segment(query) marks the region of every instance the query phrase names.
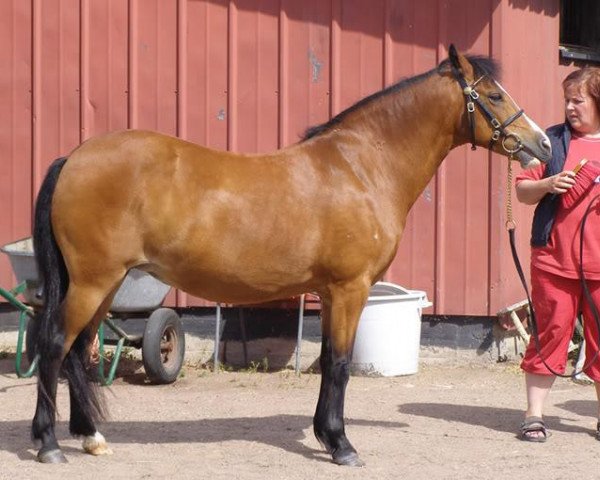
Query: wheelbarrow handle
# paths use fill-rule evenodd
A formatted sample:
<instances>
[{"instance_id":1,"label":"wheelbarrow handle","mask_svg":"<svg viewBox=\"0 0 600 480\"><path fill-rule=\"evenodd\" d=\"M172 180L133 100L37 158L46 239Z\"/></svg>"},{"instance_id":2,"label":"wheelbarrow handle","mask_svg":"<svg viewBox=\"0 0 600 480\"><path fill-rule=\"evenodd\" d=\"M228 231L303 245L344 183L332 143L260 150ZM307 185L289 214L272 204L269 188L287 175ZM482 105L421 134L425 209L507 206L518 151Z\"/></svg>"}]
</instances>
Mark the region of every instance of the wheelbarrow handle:
<instances>
[{"instance_id":1,"label":"wheelbarrow handle","mask_svg":"<svg viewBox=\"0 0 600 480\"><path fill-rule=\"evenodd\" d=\"M15 307L22 312L26 312L30 317L33 317L34 313L32 308L18 300L16 297L21 294L26 290L26 284L27 283L23 282L11 290L7 290L0 288L0 296L4 297L11 305Z\"/></svg>"}]
</instances>

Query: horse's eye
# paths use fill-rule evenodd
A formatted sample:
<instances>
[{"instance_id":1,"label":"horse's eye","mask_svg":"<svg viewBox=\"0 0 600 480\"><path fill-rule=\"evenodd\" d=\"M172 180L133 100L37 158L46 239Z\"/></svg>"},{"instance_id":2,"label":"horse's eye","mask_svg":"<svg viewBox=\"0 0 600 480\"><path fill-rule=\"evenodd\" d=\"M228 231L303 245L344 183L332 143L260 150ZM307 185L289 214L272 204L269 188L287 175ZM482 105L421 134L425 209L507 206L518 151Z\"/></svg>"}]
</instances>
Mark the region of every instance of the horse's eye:
<instances>
[{"instance_id":1,"label":"horse's eye","mask_svg":"<svg viewBox=\"0 0 600 480\"><path fill-rule=\"evenodd\" d=\"M488 98L493 102L498 102L502 101L503 96L499 93L496 92L489 94Z\"/></svg>"}]
</instances>

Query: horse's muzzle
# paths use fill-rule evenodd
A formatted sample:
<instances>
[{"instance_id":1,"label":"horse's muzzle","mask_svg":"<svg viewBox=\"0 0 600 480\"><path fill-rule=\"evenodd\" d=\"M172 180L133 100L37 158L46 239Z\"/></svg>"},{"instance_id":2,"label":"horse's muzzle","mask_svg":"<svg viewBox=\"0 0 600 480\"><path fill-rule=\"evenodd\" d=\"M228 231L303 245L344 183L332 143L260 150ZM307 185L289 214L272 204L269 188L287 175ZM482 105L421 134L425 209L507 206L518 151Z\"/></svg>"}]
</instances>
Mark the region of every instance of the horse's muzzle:
<instances>
[{"instance_id":1,"label":"horse's muzzle","mask_svg":"<svg viewBox=\"0 0 600 480\"><path fill-rule=\"evenodd\" d=\"M524 141L521 142L521 149L513 154L514 158L518 159L522 167L528 169L540 165L541 162L545 163L550 160L552 153L551 143L546 135L544 135L532 142Z\"/></svg>"}]
</instances>

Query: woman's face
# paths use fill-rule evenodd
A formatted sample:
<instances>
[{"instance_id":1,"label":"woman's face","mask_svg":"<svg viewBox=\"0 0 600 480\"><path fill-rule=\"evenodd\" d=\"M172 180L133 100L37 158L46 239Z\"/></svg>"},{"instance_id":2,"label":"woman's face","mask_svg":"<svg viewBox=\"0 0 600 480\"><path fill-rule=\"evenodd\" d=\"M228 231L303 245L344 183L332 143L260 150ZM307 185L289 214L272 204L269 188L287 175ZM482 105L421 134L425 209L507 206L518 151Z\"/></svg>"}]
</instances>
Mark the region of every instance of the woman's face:
<instances>
[{"instance_id":1,"label":"woman's face","mask_svg":"<svg viewBox=\"0 0 600 480\"><path fill-rule=\"evenodd\" d=\"M574 84L567 86L564 92L565 106L565 114L572 128L582 134L591 134L600 132L600 117L593 99L587 92L585 86Z\"/></svg>"}]
</instances>

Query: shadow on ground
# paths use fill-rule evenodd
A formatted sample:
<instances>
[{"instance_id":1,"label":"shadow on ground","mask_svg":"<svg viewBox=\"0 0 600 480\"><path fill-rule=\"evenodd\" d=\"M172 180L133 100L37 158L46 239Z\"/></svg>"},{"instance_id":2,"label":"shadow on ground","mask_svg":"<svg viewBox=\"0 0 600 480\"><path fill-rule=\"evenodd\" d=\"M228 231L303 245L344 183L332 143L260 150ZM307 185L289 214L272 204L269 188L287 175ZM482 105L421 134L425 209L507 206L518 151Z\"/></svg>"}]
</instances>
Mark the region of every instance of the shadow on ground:
<instances>
[{"instance_id":1,"label":"shadow on ground","mask_svg":"<svg viewBox=\"0 0 600 480\"><path fill-rule=\"evenodd\" d=\"M398 411L403 414L437 419L447 422L457 422L477 426L482 426L495 431L512 433L516 433L523 418L524 413L521 409L467 405L461 405L442 403L408 403L399 405ZM557 406L571 413L583 416L595 416L596 403L592 401L569 401ZM553 415L546 415L545 420L550 429L563 432L589 432L590 429L567 423L568 419Z\"/></svg>"},{"instance_id":2,"label":"shadow on ground","mask_svg":"<svg viewBox=\"0 0 600 480\"><path fill-rule=\"evenodd\" d=\"M310 448L302 443L305 437L303 430L312 427L312 417L297 415L276 415L267 417L247 418L207 419L187 421L147 422L107 422L100 429L111 445L124 444L216 443L239 440L260 443L276 447L308 458L330 461L330 456L323 451ZM25 460L34 458L31 452L32 445L29 439L30 422L26 421L0 422L0 428L8 433L0 438L0 449L10 452ZM345 425L362 426L377 428L406 428L407 424L399 422L357 420L348 419ZM68 427L64 421L57 424L57 435L59 442L64 438ZM79 451L65 446L65 452Z\"/></svg>"}]
</instances>

